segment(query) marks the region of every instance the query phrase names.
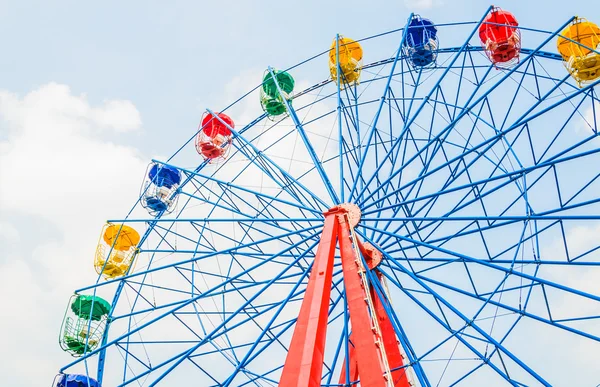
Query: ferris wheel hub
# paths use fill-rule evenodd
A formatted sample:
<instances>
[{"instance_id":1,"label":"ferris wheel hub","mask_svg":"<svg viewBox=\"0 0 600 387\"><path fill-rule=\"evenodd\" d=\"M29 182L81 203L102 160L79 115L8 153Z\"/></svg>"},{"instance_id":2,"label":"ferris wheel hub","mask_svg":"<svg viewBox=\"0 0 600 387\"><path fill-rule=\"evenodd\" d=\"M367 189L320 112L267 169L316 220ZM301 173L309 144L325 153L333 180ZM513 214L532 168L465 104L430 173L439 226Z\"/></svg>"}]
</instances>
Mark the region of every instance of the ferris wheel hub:
<instances>
[{"instance_id":1,"label":"ferris wheel hub","mask_svg":"<svg viewBox=\"0 0 600 387\"><path fill-rule=\"evenodd\" d=\"M359 249L365 258L367 265L371 270L375 268L380 264L383 259L383 255L381 251L375 246L368 242L366 242L359 245Z\"/></svg>"},{"instance_id":2,"label":"ferris wheel hub","mask_svg":"<svg viewBox=\"0 0 600 387\"><path fill-rule=\"evenodd\" d=\"M329 209L329 210L324 213L325 215L333 213L340 212L345 213L347 216L349 225L353 228L357 226L360 220L362 215L361 211L357 205L353 203L343 203Z\"/></svg>"}]
</instances>

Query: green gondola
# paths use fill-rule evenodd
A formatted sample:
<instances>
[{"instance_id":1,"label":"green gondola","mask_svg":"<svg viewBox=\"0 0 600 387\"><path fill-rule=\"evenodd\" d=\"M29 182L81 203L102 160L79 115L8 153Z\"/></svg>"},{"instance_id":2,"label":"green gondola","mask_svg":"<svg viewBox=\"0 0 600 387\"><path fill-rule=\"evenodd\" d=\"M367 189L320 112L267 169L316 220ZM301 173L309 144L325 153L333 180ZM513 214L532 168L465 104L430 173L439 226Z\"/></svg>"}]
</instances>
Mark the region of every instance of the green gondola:
<instances>
[{"instance_id":1,"label":"green gondola","mask_svg":"<svg viewBox=\"0 0 600 387\"><path fill-rule=\"evenodd\" d=\"M275 117L284 114L287 110L285 104L286 99L290 105L291 103L290 96L293 91L295 83L294 79L289 73L282 71L272 70L276 80L282 93L280 93L271 73L267 70L263 78L263 82L260 99L263 110L271 117Z\"/></svg>"},{"instance_id":2,"label":"green gondola","mask_svg":"<svg viewBox=\"0 0 600 387\"><path fill-rule=\"evenodd\" d=\"M73 295L71 299L63 320L59 342L62 349L76 357L82 356L85 353L94 350L101 342L106 326L106 322L111 309L110 304L102 298L93 296L83 295Z\"/></svg>"}]
</instances>

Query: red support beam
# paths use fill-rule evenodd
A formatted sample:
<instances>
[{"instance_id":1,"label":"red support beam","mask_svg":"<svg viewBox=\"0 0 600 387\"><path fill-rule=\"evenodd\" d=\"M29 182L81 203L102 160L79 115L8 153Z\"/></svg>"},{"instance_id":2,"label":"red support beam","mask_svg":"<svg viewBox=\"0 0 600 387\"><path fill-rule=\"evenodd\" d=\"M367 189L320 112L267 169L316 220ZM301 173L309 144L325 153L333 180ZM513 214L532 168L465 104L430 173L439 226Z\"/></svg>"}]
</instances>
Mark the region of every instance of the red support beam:
<instances>
[{"instance_id":1,"label":"red support beam","mask_svg":"<svg viewBox=\"0 0 600 387\"><path fill-rule=\"evenodd\" d=\"M326 335L329 303L332 283L333 265L337 234L337 218L334 212L327 212L326 218L302 305L280 380L280 386L291 387L317 387L321 385L321 379Z\"/></svg>"},{"instance_id":2,"label":"red support beam","mask_svg":"<svg viewBox=\"0 0 600 387\"><path fill-rule=\"evenodd\" d=\"M364 270L357 249L363 255L370 269L377 273L377 281L381 281L381 275L376 268L382 260L382 253L369 243L364 244L355 237L356 251L352 243L351 230L360 220L360 212L356 206L345 204L333 208L325 213L325 222L302 304L280 380L280 387L320 387L324 355L336 241L339 241L340 252L346 297L352 330L349 340L349 372L350 380L346 380L346 361L344 361L338 384L350 384L360 379L360 387L410 387L403 360L393 326L385 309L389 302L386 297L380 298L371 283L366 290L362 275ZM385 361L392 372L386 374ZM371 298L371 308L366 301Z\"/></svg>"},{"instance_id":3,"label":"red support beam","mask_svg":"<svg viewBox=\"0 0 600 387\"><path fill-rule=\"evenodd\" d=\"M371 295L379 325L381 331L382 339L387 357L392 376L393 387L411 387L406 372L406 368L401 368L404 364L399 345L393 326L387 313L384 307L384 303L389 306L389 303L387 299L381 300L377 294L372 284L370 287ZM378 282L381 280L381 275L376 268Z\"/></svg>"},{"instance_id":4,"label":"red support beam","mask_svg":"<svg viewBox=\"0 0 600 387\"><path fill-rule=\"evenodd\" d=\"M393 385L395 387L411 387L404 367L404 360L401 354L400 349L393 326L385 309L384 304L388 304L387 298L382 302L372 285L370 285L370 291L379 325L382 335L382 339L391 372ZM349 342L349 348L350 380L346 379L346 361L344 361L340 375L339 384L343 385L358 381L358 374L357 363L354 351L354 347L352 335L350 335ZM381 275L376 268L377 278L381 282Z\"/></svg>"},{"instance_id":5,"label":"red support beam","mask_svg":"<svg viewBox=\"0 0 600 387\"><path fill-rule=\"evenodd\" d=\"M364 289L360 273L361 268L356 261L357 257L351 242L350 229L344 216L340 214L338 235L339 241L343 275L346 295L352 328L352 333L354 340L354 350L357 364L361 387L386 387L387 383L384 374L384 368L380 357L377 336L373 329L366 299L366 289Z\"/></svg>"}]
</instances>

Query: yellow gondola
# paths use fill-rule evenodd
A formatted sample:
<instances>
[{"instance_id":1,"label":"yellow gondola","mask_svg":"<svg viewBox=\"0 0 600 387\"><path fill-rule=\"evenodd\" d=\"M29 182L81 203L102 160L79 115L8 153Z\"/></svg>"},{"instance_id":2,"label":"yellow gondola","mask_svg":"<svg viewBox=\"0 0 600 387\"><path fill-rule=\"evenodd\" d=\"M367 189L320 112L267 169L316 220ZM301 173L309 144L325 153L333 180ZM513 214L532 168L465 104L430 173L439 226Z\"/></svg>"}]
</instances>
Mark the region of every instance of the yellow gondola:
<instances>
[{"instance_id":1,"label":"yellow gondola","mask_svg":"<svg viewBox=\"0 0 600 387\"><path fill-rule=\"evenodd\" d=\"M99 243L96 250L94 266L98 274L102 274L105 279L111 279L123 276L128 272L133 262L138 251L137 246L140 240L140 236L136 230L126 225L108 223L103 227Z\"/></svg>"},{"instance_id":2,"label":"yellow gondola","mask_svg":"<svg viewBox=\"0 0 600 387\"><path fill-rule=\"evenodd\" d=\"M583 84L592 82L600 77L600 55L592 50L597 50L600 46L600 28L596 24L589 22L583 18L576 18L570 25L563 30L557 41L557 48L563 59L565 66L571 75L577 82L580 87Z\"/></svg>"},{"instance_id":3,"label":"yellow gondola","mask_svg":"<svg viewBox=\"0 0 600 387\"><path fill-rule=\"evenodd\" d=\"M362 64L363 50L359 43L351 39L339 36L339 40L335 38L329 52L329 67L332 79L337 83L338 79L337 70L338 63L337 52L339 49L339 64L341 72L340 86L358 84L362 68Z\"/></svg>"}]
</instances>

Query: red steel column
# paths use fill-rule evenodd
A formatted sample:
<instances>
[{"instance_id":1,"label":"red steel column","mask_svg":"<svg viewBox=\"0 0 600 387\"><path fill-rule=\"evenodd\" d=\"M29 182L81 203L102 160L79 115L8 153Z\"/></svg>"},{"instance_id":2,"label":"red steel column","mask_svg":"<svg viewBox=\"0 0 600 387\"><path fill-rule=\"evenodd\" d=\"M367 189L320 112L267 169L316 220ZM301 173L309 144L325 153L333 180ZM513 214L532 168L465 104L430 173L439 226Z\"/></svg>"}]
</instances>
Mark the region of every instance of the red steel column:
<instances>
[{"instance_id":1,"label":"red steel column","mask_svg":"<svg viewBox=\"0 0 600 387\"><path fill-rule=\"evenodd\" d=\"M349 226L344 216L339 215L339 241L345 290L352 329L352 335L354 339L354 352L360 377L361 387L386 387L386 381L384 377L384 371L380 358L376 334L372 328L372 323L366 301L367 289L363 288L362 282L359 272L361 268L356 261L356 255L351 243Z\"/></svg>"},{"instance_id":2,"label":"red steel column","mask_svg":"<svg viewBox=\"0 0 600 387\"><path fill-rule=\"evenodd\" d=\"M337 215L333 212L327 212L324 226L298 319L295 328L280 380L280 387L317 387L321 385L321 380L327 325L329 303L332 283L333 265L338 225Z\"/></svg>"},{"instance_id":3,"label":"red steel column","mask_svg":"<svg viewBox=\"0 0 600 387\"><path fill-rule=\"evenodd\" d=\"M393 326L384 307L384 301L387 306L389 304L387 299L382 302L372 285L370 287L371 294L381 333L384 346L392 376L393 385L396 387L410 387L405 368L401 368L404 364L404 363ZM381 275L376 268L377 276L379 282L381 279Z\"/></svg>"},{"instance_id":4,"label":"red steel column","mask_svg":"<svg viewBox=\"0 0 600 387\"><path fill-rule=\"evenodd\" d=\"M411 386L407 377L405 368L403 368L404 362L392 324L382 302L372 286L370 286L370 290L381 332L385 350L391 371L393 386L398 387L409 387ZM342 385L358 381L358 373L357 364L354 347L354 341L351 334L349 340L350 341L349 348L350 380L346 380L346 361L343 363L338 384ZM382 276L377 270L377 276L380 281Z\"/></svg>"}]
</instances>

